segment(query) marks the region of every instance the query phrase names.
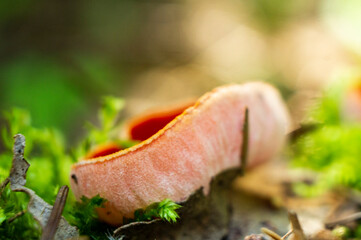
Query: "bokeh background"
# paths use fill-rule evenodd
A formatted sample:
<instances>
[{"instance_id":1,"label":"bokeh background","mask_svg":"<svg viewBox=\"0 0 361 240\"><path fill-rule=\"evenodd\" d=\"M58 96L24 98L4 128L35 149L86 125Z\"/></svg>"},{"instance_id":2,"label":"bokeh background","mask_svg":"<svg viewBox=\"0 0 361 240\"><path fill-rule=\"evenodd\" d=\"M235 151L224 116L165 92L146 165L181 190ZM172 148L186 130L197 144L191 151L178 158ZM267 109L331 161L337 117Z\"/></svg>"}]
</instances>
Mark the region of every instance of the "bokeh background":
<instances>
[{"instance_id":1,"label":"bokeh background","mask_svg":"<svg viewBox=\"0 0 361 240\"><path fill-rule=\"evenodd\" d=\"M151 1L139 0L106 1L34 0L0 0L0 110L8 110L13 107L21 107L30 111L34 127L53 126L64 132L69 142L76 142L84 133L84 121L96 122L96 112L100 105L102 96L109 95L122 97L127 101L124 116L134 115L145 109L178 101L185 98L196 97L218 85L256 80L268 81L279 87L296 117L309 97L321 89L335 76L341 72L359 68L361 56L361 0L295 0L291 1L277 0L198 0Z\"/></svg>"}]
</instances>

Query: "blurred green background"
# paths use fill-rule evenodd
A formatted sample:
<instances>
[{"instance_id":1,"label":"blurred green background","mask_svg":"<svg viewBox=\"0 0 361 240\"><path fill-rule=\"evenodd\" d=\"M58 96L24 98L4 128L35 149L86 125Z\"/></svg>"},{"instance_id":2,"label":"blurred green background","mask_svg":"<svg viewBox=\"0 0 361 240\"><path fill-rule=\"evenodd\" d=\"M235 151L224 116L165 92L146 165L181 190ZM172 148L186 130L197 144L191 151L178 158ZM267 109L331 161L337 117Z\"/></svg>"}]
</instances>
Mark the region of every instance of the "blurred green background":
<instances>
[{"instance_id":1,"label":"blurred green background","mask_svg":"<svg viewBox=\"0 0 361 240\"><path fill-rule=\"evenodd\" d=\"M238 83L250 80L267 80L280 87L292 106L295 117L310 92L318 91L338 72L359 67L361 52L361 2L357 0L346 1L336 0L296 0L292 1L276 0L227 0L223 1L203 0L199 1L183 0L170 1L166 0L150 1L139 0L127 1L88 1L1 0L0 5L0 110L7 110L13 107L20 107L29 110L35 127L54 126L64 132L69 142L73 143L82 137L84 121L95 121L102 95L112 95L125 98L127 105L124 115L134 115L147 108L166 104L185 98L198 96L216 86L229 83Z\"/></svg>"}]
</instances>

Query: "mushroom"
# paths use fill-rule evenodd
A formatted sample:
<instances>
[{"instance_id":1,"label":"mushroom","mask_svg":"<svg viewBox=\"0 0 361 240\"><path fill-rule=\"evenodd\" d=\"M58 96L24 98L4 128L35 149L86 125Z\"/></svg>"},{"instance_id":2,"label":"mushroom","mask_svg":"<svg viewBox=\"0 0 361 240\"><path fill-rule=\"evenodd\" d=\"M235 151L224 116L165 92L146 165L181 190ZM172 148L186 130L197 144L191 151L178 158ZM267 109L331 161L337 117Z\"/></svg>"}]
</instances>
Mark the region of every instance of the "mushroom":
<instances>
[{"instance_id":1,"label":"mushroom","mask_svg":"<svg viewBox=\"0 0 361 240\"><path fill-rule=\"evenodd\" d=\"M107 200L104 208L98 208L99 218L112 225L122 225L123 217L132 218L135 210L146 207L152 203L161 201L167 198L180 203L201 187L206 195L209 191L209 184L215 176L225 170L241 166L240 160L246 108L249 112L248 167L254 166L270 159L278 153L284 144L290 121L288 112L277 90L268 84L257 82L240 85L229 85L217 88L201 97L197 102L165 111L147 115L130 122L128 131L131 138L141 140L139 144L123 150L114 148L112 152L104 148L95 155L82 160L72 166L71 175L71 187L78 200L84 195L89 198L98 194ZM106 156L98 153L106 153Z\"/></svg>"}]
</instances>

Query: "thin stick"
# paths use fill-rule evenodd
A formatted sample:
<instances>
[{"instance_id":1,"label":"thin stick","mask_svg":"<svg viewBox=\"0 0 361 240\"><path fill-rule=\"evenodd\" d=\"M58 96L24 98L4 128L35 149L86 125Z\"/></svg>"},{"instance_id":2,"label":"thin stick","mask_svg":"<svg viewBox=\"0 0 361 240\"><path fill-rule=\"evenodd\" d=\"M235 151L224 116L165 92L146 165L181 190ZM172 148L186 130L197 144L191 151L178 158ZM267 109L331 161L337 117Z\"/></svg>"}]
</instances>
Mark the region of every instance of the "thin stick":
<instances>
[{"instance_id":1,"label":"thin stick","mask_svg":"<svg viewBox=\"0 0 361 240\"><path fill-rule=\"evenodd\" d=\"M361 219L361 212L356 212L358 213L355 213L343 218L335 220L335 221L326 222L325 225L326 228L331 228L337 225L342 225L347 223L350 222L354 221L359 220Z\"/></svg>"},{"instance_id":2,"label":"thin stick","mask_svg":"<svg viewBox=\"0 0 361 240\"><path fill-rule=\"evenodd\" d=\"M289 211L288 213L289 219L291 223L294 236L294 239L297 240L307 240L306 236L305 236L301 226L298 219L297 214L293 211Z\"/></svg>"},{"instance_id":3,"label":"thin stick","mask_svg":"<svg viewBox=\"0 0 361 240\"><path fill-rule=\"evenodd\" d=\"M293 229L289 230L281 239L282 240L284 240L293 233Z\"/></svg>"},{"instance_id":4,"label":"thin stick","mask_svg":"<svg viewBox=\"0 0 361 240\"><path fill-rule=\"evenodd\" d=\"M291 142L293 142L298 139L298 138L306 133L310 132L314 130L315 130L321 126L321 124L313 123L312 124L308 124L302 125L298 128L289 133L288 132L288 136Z\"/></svg>"},{"instance_id":5,"label":"thin stick","mask_svg":"<svg viewBox=\"0 0 361 240\"><path fill-rule=\"evenodd\" d=\"M7 220L8 223L11 223L12 222L19 217L25 214L26 212L26 210L22 210L24 211L21 211L16 214Z\"/></svg>"},{"instance_id":6,"label":"thin stick","mask_svg":"<svg viewBox=\"0 0 361 240\"><path fill-rule=\"evenodd\" d=\"M278 234L267 228L264 227L262 228L261 229L262 232L270 237L275 240L282 240L281 236L278 235Z\"/></svg>"},{"instance_id":7,"label":"thin stick","mask_svg":"<svg viewBox=\"0 0 361 240\"><path fill-rule=\"evenodd\" d=\"M248 152L249 134L249 111L247 107L245 110L244 122L242 131L243 133L242 143L241 150L241 169L243 175L245 172L247 162Z\"/></svg>"},{"instance_id":8,"label":"thin stick","mask_svg":"<svg viewBox=\"0 0 361 240\"><path fill-rule=\"evenodd\" d=\"M48 220L47 224L44 229L41 240L48 240L53 239L60 221L62 214L66 201L68 195L69 189L67 186L62 186L59 190L54 204L53 209Z\"/></svg>"},{"instance_id":9,"label":"thin stick","mask_svg":"<svg viewBox=\"0 0 361 240\"><path fill-rule=\"evenodd\" d=\"M10 179L8 176L1 184L0 187L0 196L2 194L3 190L7 185L8 183L9 185Z\"/></svg>"}]
</instances>

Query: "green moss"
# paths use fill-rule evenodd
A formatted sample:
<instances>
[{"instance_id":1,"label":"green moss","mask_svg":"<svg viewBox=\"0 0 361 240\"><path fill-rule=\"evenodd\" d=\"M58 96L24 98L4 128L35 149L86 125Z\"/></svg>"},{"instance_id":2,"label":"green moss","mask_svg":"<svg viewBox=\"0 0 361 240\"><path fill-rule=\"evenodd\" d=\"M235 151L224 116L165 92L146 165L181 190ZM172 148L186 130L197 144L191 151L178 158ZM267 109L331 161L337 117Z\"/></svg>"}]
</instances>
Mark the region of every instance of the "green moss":
<instances>
[{"instance_id":1,"label":"green moss","mask_svg":"<svg viewBox=\"0 0 361 240\"><path fill-rule=\"evenodd\" d=\"M164 199L163 201L154 203L148 206L145 210L141 209L135 211L134 216L134 221L149 221L158 218L171 223L175 223L179 217L176 211L176 210L180 208L181 206L169 199Z\"/></svg>"},{"instance_id":2,"label":"green moss","mask_svg":"<svg viewBox=\"0 0 361 240\"><path fill-rule=\"evenodd\" d=\"M0 239L40 239L40 229L36 221L32 217L29 213L26 213L20 217L16 218L14 221L10 222L8 221L12 218L18 213L27 209L28 198L26 194L17 192L12 192L7 186L4 190L1 195L0 204Z\"/></svg>"},{"instance_id":3,"label":"green moss","mask_svg":"<svg viewBox=\"0 0 361 240\"><path fill-rule=\"evenodd\" d=\"M361 169L361 161L359 160L361 155L361 123L351 123L342 121L341 108L341 104L347 83L343 82L335 85L325 92L316 105L310 112L309 117L310 121L321 123L321 127L309 132L298 138L292 146L293 154L293 159L292 164L296 167L308 168L320 173L316 185L312 185L312 189L304 184L297 184L296 191L312 195L320 192L320 191L339 186L344 186L356 189L361 191L361 176L359 173Z\"/></svg>"},{"instance_id":4,"label":"green moss","mask_svg":"<svg viewBox=\"0 0 361 240\"><path fill-rule=\"evenodd\" d=\"M79 146L69 153L63 134L54 128L33 128L30 115L26 110L15 108L3 113L7 124L1 129L2 140L5 150L0 156L0 182L4 181L9 176L12 160L13 135L21 132L26 138L25 157L31 165L27 175L26 186L32 189L42 198L50 204L54 203L59 187L63 185L69 185L69 174L72 164L89 150L93 146L109 141L117 142L123 147L129 147L137 143L136 141L123 140L118 138L119 126L117 119L118 114L124 105L124 100L112 97L104 97L103 104L98 114L100 126L89 125L89 132ZM36 221L27 213L9 222L9 220L19 212L26 211L28 202L27 194L11 191L8 185L1 194L0 209L0 239L39 239L41 230ZM98 196L90 199L83 197L80 202L76 202L74 196L70 192L63 214L68 221L79 228L81 234L87 235L94 239L108 239L109 234L113 229L97 219L95 208L101 207L105 200ZM162 202L157 205L156 217L161 217L168 221L175 221L178 216L175 211L178 205L167 200Z\"/></svg>"},{"instance_id":5,"label":"green moss","mask_svg":"<svg viewBox=\"0 0 361 240\"><path fill-rule=\"evenodd\" d=\"M92 237L92 239L105 239L107 232L111 232L111 228L98 220L98 217L95 209L99 207L103 207L103 204L107 201L98 195L92 198L82 197L80 202L75 202L72 207L71 210L66 213L71 224L78 227L80 235L87 235Z\"/></svg>"},{"instance_id":6,"label":"green moss","mask_svg":"<svg viewBox=\"0 0 361 240\"><path fill-rule=\"evenodd\" d=\"M6 149L0 156L0 180L3 181L9 176L12 160L12 156L13 136L18 133L22 133L26 138L25 158L28 160L31 166L27 174L27 181L26 186L32 189L42 198L50 204L54 202L59 186L65 185L69 185L69 172L75 159L81 156L72 157L67 151L67 147L63 135L57 130L53 128L33 128L30 114L26 111L18 108L14 108L9 111L5 112L4 115L7 125L1 129L2 141ZM11 192L8 185L1 194L0 211L0 239L39 239L41 232L37 222L27 213L10 222L8 220L18 213L26 210L28 202L28 197L23 193L19 193ZM100 206L103 201L98 196L91 199L82 198L82 204L75 201L73 194L69 194L63 215L75 225L79 227L81 233L89 235L94 239L105 239L108 227L98 222L95 212L95 208ZM93 128L84 142L90 142L93 144L98 144L109 139L110 133L116 129L116 116L124 104L122 100L112 97L105 97L103 106L99 112L99 118L102 126ZM81 145L75 151L76 153L83 154L88 150Z\"/></svg>"}]
</instances>

